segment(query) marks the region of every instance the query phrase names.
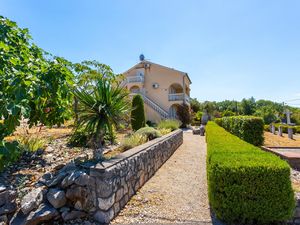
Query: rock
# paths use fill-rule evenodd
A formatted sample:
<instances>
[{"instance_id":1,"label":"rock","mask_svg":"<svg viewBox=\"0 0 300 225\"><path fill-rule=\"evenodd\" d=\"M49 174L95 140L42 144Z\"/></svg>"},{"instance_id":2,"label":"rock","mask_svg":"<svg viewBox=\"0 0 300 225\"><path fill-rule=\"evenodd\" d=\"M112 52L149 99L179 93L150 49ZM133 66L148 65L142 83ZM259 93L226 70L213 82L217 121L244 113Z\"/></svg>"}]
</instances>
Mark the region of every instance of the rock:
<instances>
[{"instance_id":1,"label":"rock","mask_svg":"<svg viewBox=\"0 0 300 225\"><path fill-rule=\"evenodd\" d=\"M17 205L15 201L11 202L8 202L4 205L1 207L0 208L0 215L9 214L14 213L17 209Z\"/></svg>"},{"instance_id":2,"label":"rock","mask_svg":"<svg viewBox=\"0 0 300 225\"><path fill-rule=\"evenodd\" d=\"M45 173L39 180L39 182L40 182L46 185L49 180L51 180L53 178L53 174L49 172Z\"/></svg>"},{"instance_id":3,"label":"rock","mask_svg":"<svg viewBox=\"0 0 300 225\"><path fill-rule=\"evenodd\" d=\"M36 151L36 155L40 156L41 155L45 152L44 151L43 149L39 149Z\"/></svg>"},{"instance_id":4,"label":"rock","mask_svg":"<svg viewBox=\"0 0 300 225\"><path fill-rule=\"evenodd\" d=\"M0 185L0 193L6 190L6 187L4 185Z\"/></svg>"},{"instance_id":5,"label":"rock","mask_svg":"<svg viewBox=\"0 0 300 225\"><path fill-rule=\"evenodd\" d=\"M38 209L29 213L29 215L25 216L21 210L20 210L14 215L10 222L10 225L35 225L40 224L44 222L51 221L55 220L59 218L59 214L57 210L51 206L47 204L41 204L38 208Z\"/></svg>"},{"instance_id":6,"label":"rock","mask_svg":"<svg viewBox=\"0 0 300 225\"><path fill-rule=\"evenodd\" d=\"M21 208L22 212L26 215L27 214L34 209L38 208L43 199L43 193L42 188L36 188L38 189L34 189L30 192L24 196L21 202Z\"/></svg>"},{"instance_id":7,"label":"rock","mask_svg":"<svg viewBox=\"0 0 300 225\"><path fill-rule=\"evenodd\" d=\"M66 212L62 213L62 217L64 221L74 220L75 219L82 218L88 215L84 212L76 210L74 210L70 212Z\"/></svg>"},{"instance_id":8,"label":"rock","mask_svg":"<svg viewBox=\"0 0 300 225\"><path fill-rule=\"evenodd\" d=\"M62 207L59 211L61 212L59 213L68 212L70 211L70 208L68 207Z\"/></svg>"},{"instance_id":9,"label":"rock","mask_svg":"<svg viewBox=\"0 0 300 225\"><path fill-rule=\"evenodd\" d=\"M68 189L66 193L66 197L72 201L75 202L80 199L85 198L86 194L86 189L82 187L78 186L74 186L76 187L70 188Z\"/></svg>"},{"instance_id":10,"label":"rock","mask_svg":"<svg viewBox=\"0 0 300 225\"><path fill-rule=\"evenodd\" d=\"M101 211L97 211L94 215L94 219L99 222L102 223L108 223L112 220L114 216L114 212L112 208L109 211L105 212Z\"/></svg>"},{"instance_id":11,"label":"rock","mask_svg":"<svg viewBox=\"0 0 300 225\"><path fill-rule=\"evenodd\" d=\"M2 206L8 203L14 202L17 196L17 195L16 191L12 190L7 190L0 193L0 206Z\"/></svg>"},{"instance_id":12,"label":"rock","mask_svg":"<svg viewBox=\"0 0 300 225\"><path fill-rule=\"evenodd\" d=\"M81 202L79 201L77 201L74 206L74 208L81 211L82 209L83 211L83 207Z\"/></svg>"},{"instance_id":13,"label":"rock","mask_svg":"<svg viewBox=\"0 0 300 225\"><path fill-rule=\"evenodd\" d=\"M49 153L54 151L54 148L50 146L47 146L45 150L45 152Z\"/></svg>"},{"instance_id":14,"label":"rock","mask_svg":"<svg viewBox=\"0 0 300 225\"><path fill-rule=\"evenodd\" d=\"M90 176L85 173L83 173L75 180L75 184L82 186L85 186L89 184L90 182Z\"/></svg>"},{"instance_id":15,"label":"rock","mask_svg":"<svg viewBox=\"0 0 300 225\"><path fill-rule=\"evenodd\" d=\"M3 224L7 224L8 223L8 219L6 215L2 215L1 217L0 215L0 224L3 223Z\"/></svg>"},{"instance_id":16,"label":"rock","mask_svg":"<svg viewBox=\"0 0 300 225\"><path fill-rule=\"evenodd\" d=\"M74 162L71 162L67 164L61 169L60 168L60 172L68 172L74 170L78 169L77 168Z\"/></svg>"},{"instance_id":17,"label":"rock","mask_svg":"<svg viewBox=\"0 0 300 225\"><path fill-rule=\"evenodd\" d=\"M66 204L66 199L65 192L61 190L53 188L49 190L47 194L47 198L48 200L54 208L60 208Z\"/></svg>"},{"instance_id":18,"label":"rock","mask_svg":"<svg viewBox=\"0 0 300 225\"><path fill-rule=\"evenodd\" d=\"M115 201L115 195L114 193L111 197L107 198L98 198L98 205L100 209L106 211L112 207Z\"/></svg>"},{"instance_id":19,"label":"rock","mask_svg":"<svg viewBox=\"0 0 300 225\"><path fill-rule=\"evenodd\" d=\"M63 172L60 173L56 176L50 180L46 182L46 184L48 187L52 187L57 185L62 182L62 181L67 175L67 173Z\"/></svg>"},{"instance_id":20,"label":"rock","mask_svg":"<svg viewBox=\"0 0 300 225\"><path fill-rule=\"evenodd\" d=\"M64 189L65 188L73 184L78 177L84 172L81 171L74 171L69 175L67 176L62 180L61 185Z\"/></svg>"}]
</instances>

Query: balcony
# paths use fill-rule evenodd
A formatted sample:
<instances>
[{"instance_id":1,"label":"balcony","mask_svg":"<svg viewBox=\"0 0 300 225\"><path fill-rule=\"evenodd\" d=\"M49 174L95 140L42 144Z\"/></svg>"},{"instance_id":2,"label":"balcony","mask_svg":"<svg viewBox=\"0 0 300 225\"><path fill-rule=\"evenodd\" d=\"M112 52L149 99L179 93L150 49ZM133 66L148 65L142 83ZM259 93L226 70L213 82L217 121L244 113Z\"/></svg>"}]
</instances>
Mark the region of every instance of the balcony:
<instances>
[{"instance_id":1,"label":"balcony","mask_svg":"<svg viewBox=\"0 0 300 225\"><path fill-rule=\"evenodd\" d=\"M170 102L171 101L184 101L184 99L186 103L189 103L190 101L190 97L187 95L183 93L175 93L173 94L169 94L168 98Z\"/></svg>"},{"instance_id":2,"label":"balcony","mask_svg":"<svg viewBox=\"0 0 300 225\"><path fill-rule=\"evenodd\" d=\"M144 81L144 77L142 76L130 76L128 77L124 80L128 83L143 83Z\"/></svg>"}]
</instances>

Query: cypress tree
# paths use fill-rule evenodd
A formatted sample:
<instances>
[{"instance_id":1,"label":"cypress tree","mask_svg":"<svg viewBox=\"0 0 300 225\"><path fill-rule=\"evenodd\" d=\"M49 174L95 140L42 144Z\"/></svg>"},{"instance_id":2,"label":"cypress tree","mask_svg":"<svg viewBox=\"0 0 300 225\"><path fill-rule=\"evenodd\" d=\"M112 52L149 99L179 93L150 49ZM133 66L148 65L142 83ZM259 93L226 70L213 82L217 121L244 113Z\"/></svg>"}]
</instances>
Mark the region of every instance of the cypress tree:
<instances>
[{"instance_id":1,"label":"cypress tree","mask_svg":"<svg viewBox=\"0 0 300 225\"><path fill-rule=\"evenodd\" d=\"M133 98L132 103L131 120L131 125L133 130L135 131L143 127L145 127L145 120L144 103L141 95L135 95Z\"/></svg>"}]
</instances>

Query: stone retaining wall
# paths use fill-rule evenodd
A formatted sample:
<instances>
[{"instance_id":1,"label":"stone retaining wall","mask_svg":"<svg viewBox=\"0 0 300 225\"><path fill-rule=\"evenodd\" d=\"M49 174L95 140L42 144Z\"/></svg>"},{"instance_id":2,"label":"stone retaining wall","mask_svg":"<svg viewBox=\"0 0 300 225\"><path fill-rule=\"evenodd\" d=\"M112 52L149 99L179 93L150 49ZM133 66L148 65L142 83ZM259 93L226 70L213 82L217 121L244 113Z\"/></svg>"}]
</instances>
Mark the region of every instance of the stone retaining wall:
<instances>
[{"instance_id":1,"label":"stone retaining wall","mask_svg":"<svg viewBox=\"0 0 300 225\"><path fill-rule=\"evenodd\" d=\"M16 203L17 195L17 191L8 187L0 186L0 224L21 225L27 225L38 224L55 220L62 223L85 217L93 218L99 222L106 223L113 219L135 193L159 168L175 151L183 143L183 132L178 130L159 138L151 141L120 154L113 159L96 164L90 163L77 163L73 162L64 166L56 171L46 174L35 184L35 188L24 196L19 204Z\"/></svg>"},{"instance_id":2,"label":"stone retaining wall","mask_svg":"<svg viewBox=\"0 0 300 225\"><path fill-rule=\"evenodd\" d=\"M145 144L120 154L118 158L101 164L97 164L94 168L90 168L90 176L95 178L97 190L96 189L97 205L98 209L95 214L95 219L100 222L107 223L116 216L138 189L143 186L146 181L151 178L154 174L175 151L183 142L183 134L181 130L173 132L170 134L161 138L156 139Z\"/></svg>"}]
</instances>

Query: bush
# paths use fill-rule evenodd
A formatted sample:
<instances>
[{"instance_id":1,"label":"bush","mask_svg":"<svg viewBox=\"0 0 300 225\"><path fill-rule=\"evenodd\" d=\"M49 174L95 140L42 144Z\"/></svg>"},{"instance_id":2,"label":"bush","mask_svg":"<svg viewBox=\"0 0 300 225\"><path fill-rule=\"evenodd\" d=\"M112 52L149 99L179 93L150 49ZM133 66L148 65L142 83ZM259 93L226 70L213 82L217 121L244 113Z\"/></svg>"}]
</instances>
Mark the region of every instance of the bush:
<instances>
[{"instance_id":1,"label":"bush","mask_svg":"<svg viewBox=\"0 0 300 225\"><path fill-rule=\"evenodd\" d=\"M134 133L136 134L143 135L147 137L148 140L152 140L156 138L161 136L161 133L159 131L152 127L144 127L142 128L141 128Z\"/></svg>"},{"instance_id":2,"label":"bush","mask_svg":"<svg viewBox=\"0 0 300 225\"><path fill-rule=\"evenodd\" d=\"M73 133L68 142L68 144L74 147L87 147L88 142L89 140L89 136L87 132L83 129L76 129Z\"/></svg>"},{"instance_id":3,"label":"bush","mask_svg":"<svg viewBox=\"0 0 300 225\"><path fill-rule=\"evenodd\" d=\"M181 104L183 105L178 105L177 110L177 116L178 118L181 122L181 126L182 128L186 128L189 123L190 125L191 121L191 115L189 106L186 104Z\"/></svg>"},{"instance_id":4,"label":"bush","mask_svg":"<svg viewBox=\"0 0 300 225\"><path fill-rule=\"evenodd\" d=\"M222 126L222 118L216 118L215 117L214 122L220 126Z\"/></svg>"},{"instance_id":5,"label":"bush","mask_svg":"<svg viewBox=\"0 0 300 225\"><path fill-rule=\"evenodd\" d=\"M174 120L168 119L167 120L163 120L159 122L158 127L158 129L171 129L169 130L173 131L179 128L180 126L180 122L178 120Z\"/></svg>"},{"instance_id":6,"label":"bush","mask_svg":"<svg viewBox=\"0 0 300 225\"><path fill-rule=\"evenodd\" d=\"M149 120L147 120L146 123L147 126L152 127L156 127L157 125L157 124Z\"/></svg>"},{"instance_id":7,"label":"bush","mask_svg":"<svg viewBox=\"0 0 300 225\"><path fill-rule=\"evenodd\" d=\"M237 136L243 140L254 145L259 146L263 144L264 138L263 133L264 135L264 123L262 119L263 118L258 117L248 116L235 116L231 117L223 117L221 122L221 126L231 133Z\"/></svg>"},{"instance_id":8,"label":"bush","mask_svg":"<svg viewBox=\"0 0 300 225\"><path fill-rule=\"evenodd\" d=\"M228 132L213 122L209 122L206 128L207 152L208 190L210 203L218 218L230 224L270 224L277 221L283 221L288 219L292 216L295 205L294 196L290 179L290 169L287 163L271 153L265 152L254 146L241 140Z\"/></svg>"},{"instance_id":9,"label":"bush","mask_svg":"<svg viewBox=\"0 0 300 225\"><path fill-rule=\"evenodd\" d=\"M17 161L20 157L22 153L22 152L17 141L12 141L14 142L8 142L0 143L0 171L6 167L7 166Z\"/></svg>"},{"instance_id":10,"label":"bush","mask_svg":"<svg viewBox=\"0 0 300 225\"><path fill-rule=\"evenodd\" d=\"M131 120L132 129L135 131L143 127L145 127L145 120L144 103L141 95L135 95L133 98L132 103Z\"/></svg>"},{"instance_id":11,"label":"bush","mask_svg":"<svg viewBox=\"0 0 300 225\"><path fill-rule=\"evenodd\" d=\"M277 131L279 127L282 127L282 132L284 133L288 133L288 128L292 128L293 130L293 132L295 135L300 128L300 126L292 126L285 124L275 123L277 124L273 123L273 124L275 127Z\"/></svg>"},{"instance_id":12,"label":"bush","mask_svg":"<svg viewBox=\"0 0 300 225\"><path fill-rule=\"evenodd\" d=\"M35 152L40 149L44 149L46 144L47 144L48 140L48 139L41 137L37 135L29 134L26 135L18 137L19 146L22 151Z\"/></svg>"},{"instance_id":13,"label":"bush","mask_svg":"<svg viewBox=\"0 0 300 225\"><path fill-rule=\"evenodd\" d=\"M125 151L134 147L138 146L147 142L147 137L143 135L139 134L133 134L128 137L124 138L124 139L121 144L121 146L123 150L124 151Z\"/></svg>"},{"instance_id":14,"label":"bush","mask_svg":"<svg viewBox=\"0 0 300 225\"><path fill-rule=\"evenodd\" d=\"M264 125L264 131L270 131L270 125Z\"/></svg>"},{"instance_id":15,"label":"bush","mask_svg":"<svg viewBox=\"0 0 300 225\"><path fill-rule=\"evenodd\" d=\"M171 132L171 129L161 128L163 129L159 129L159 132L162 134L160 135L165 135Z\"/></svg>"}]
</instances>

